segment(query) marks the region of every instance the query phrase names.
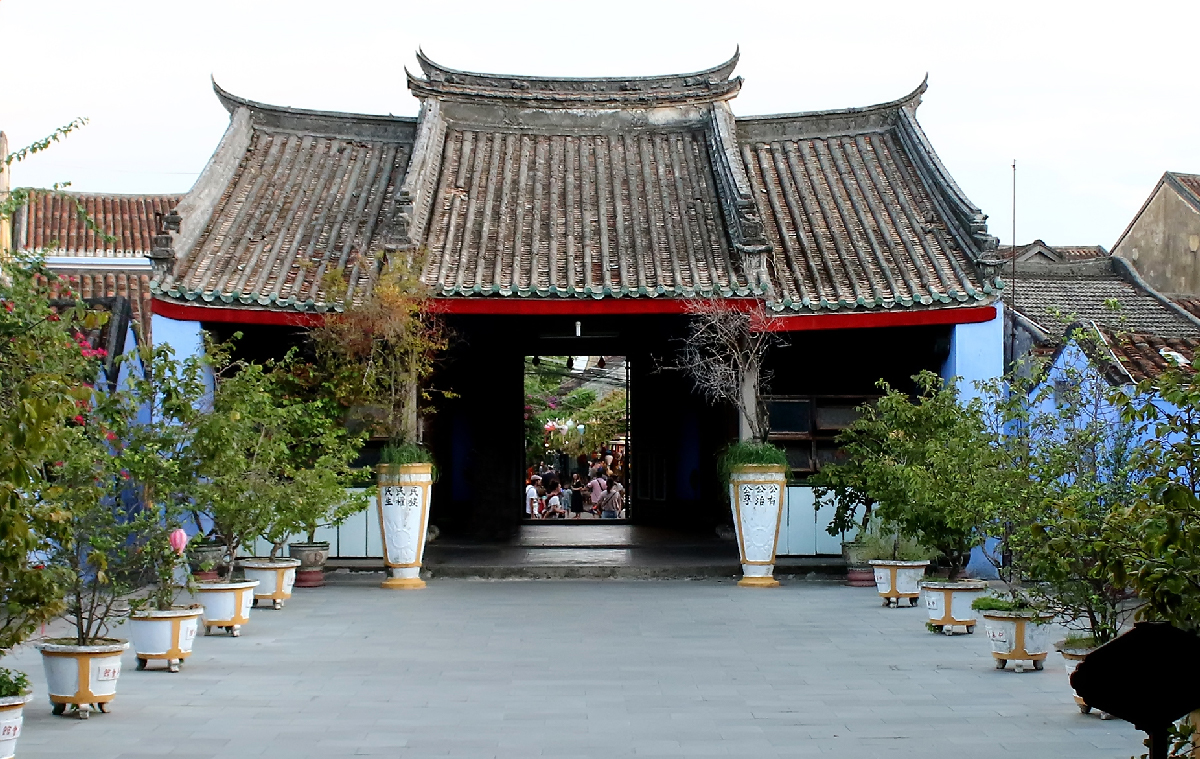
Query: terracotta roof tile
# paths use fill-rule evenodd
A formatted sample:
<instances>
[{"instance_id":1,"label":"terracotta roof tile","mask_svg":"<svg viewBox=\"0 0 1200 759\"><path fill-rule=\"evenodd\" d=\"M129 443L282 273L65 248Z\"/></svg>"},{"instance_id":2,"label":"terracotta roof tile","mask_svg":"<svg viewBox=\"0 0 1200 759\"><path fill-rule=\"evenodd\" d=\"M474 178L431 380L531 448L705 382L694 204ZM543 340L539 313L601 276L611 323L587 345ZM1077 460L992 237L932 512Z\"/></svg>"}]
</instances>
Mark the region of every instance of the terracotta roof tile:
<instances>
[{"instance_id":1,"label":"terracotta roof tile","mask_svg":"<svg viewBox=\"0 0 1200 759\"><path fill-rule=\"evenodd\" d=\"M1104 334L1106 345L1120 363L1127 376L1112 376L1113 381L1127 381L1130 376L1135 382L1155 378L1171 367L1182 366L1189 372L1193 360L1200 347L1200 337L1180 338L1171 338L1141 333L1116 333L1105 329Z\"/></svg>"},{"instance_id":2,"label":"terracotta roof tile","mask_svg":"<svg viewBox=\"0 0 1200 759\"><path fill-rule=\"evenodd\" d=\"M71 193L67 194L33 189L25 208L18 212L20 217L14 231L14 244L17 249L41 250L50 255L118 257L142 257L151 250L155 224L155 213L165 214L181 200L181 196L167 195L122 195ZM73 199L79 200L102 233L99 237L80 217ZM104 240L104 235L115 237L115 241Z\"/></svg>"},{"instance_id":3,"label":"terracotta roof tile","mask_svg":"<svg viewBox=\"0 0 1200 759\"><path fill-rule=\"evenodd\" d=\"M1193 203L1200 203L1200 175L1175 172L1168 172L1168 175L1174 179L1185 189L1193 195L1191 199Z\"/></svg>"},{"instance_id":4,"label":"terracotta roof tile","mask_svg":"<svg viewBox=\"0 0 1200 759\"><path fill-rule=\"evenodd\" d=\"M1190 313L1195 316L1200 317L1200 298L1187 296L1172 296L1173 302Z\"/></svg>"},{"instance_id":5,"label":"terracotta roof tile","mask_svg":"<svg viewBox=\"0 0 1200 759\"><path fill-rule=\"evenodd\" d=\"M135 329L139 342L152 345L152 314L151 295L149 286L150 276L148 272L143 273L107 270L101 271L87 271L73 270L69 272L60 273L58 281L50 283L52 297L78 297L82 298L123 296L129 300Z\"/></svg>"}]
</instances>

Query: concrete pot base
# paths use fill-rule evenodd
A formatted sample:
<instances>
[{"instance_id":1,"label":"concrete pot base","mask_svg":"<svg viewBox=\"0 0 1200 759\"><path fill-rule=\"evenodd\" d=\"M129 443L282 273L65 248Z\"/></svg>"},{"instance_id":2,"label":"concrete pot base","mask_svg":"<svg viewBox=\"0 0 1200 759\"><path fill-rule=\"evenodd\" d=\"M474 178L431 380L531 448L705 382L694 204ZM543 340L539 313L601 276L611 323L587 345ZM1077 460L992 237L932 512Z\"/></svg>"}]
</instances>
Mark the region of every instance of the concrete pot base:
<instances>
[{"instance_id":1,"label":"concrete pot base","mask_svg":"<svg viewBox=\"0 0 1200 759\"><path fill-rule=\"evenodd\" d=\"M426 587L425 581L418 578L409 578L389 577L381 583L381 588L394 589L421 589Z\"/></svg>"},{"instance_id":2,"label":"concrete pot base","mask_svg":"<svg viewBox=\"0 0 1200 759\"><path fill-rule=\"evenodd\" d=\"M768 588L779 587L780 583L772 577L748 576L744 576L738 581L738 585L744 587L759 587Z\"/></svg>"},{"instance_id":3,"label":"concrete pot base","mask_svg":"<svg viewBox=\"0 0 1200 759\"><path fill-rule=\"evenodd\" d=\"M308 588L323 587L326 583L323 569L298 569L296 573L296 579L293 587L302 588Z\"/></svg>"}]
</instances>

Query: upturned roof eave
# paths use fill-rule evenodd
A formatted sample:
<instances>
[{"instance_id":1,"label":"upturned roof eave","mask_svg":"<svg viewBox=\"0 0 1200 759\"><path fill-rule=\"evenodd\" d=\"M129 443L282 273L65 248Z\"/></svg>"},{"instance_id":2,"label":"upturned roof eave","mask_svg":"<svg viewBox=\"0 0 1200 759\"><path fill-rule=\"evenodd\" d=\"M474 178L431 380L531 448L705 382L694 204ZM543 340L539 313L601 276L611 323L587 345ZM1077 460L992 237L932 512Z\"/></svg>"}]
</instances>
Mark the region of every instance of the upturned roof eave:
<instances>
[{"instance_id":1,"label":"upturned roof eave","mask_svg":"<svg viewBox=\"0 0 1200 759\"><path fill-rule=\"evenodd\" d=\"M415 124L418 117L411 117L377 114L369 114L353 112L341 112L298 108L268 104L235 95L224 89L215 81L215 77L210 77L214 92L224 108L232 115L240 106L252 111L275 114L282 116L292 116L358 123L364 122L386 124Z\"/></svg>"}]
</instances>

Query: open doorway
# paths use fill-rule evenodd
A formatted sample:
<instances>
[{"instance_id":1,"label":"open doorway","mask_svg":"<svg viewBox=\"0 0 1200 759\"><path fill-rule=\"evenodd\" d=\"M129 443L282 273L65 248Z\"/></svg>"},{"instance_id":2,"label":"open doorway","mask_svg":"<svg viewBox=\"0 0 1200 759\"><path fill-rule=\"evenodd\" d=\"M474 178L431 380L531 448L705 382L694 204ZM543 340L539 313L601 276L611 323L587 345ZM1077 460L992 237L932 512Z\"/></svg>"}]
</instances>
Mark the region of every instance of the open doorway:
<instances>
[{"instance_id":1,"label":"open doorway","mask_svg":"<svg viewBox=\"0 0 1200 759\"><path fill-rule=\"evenodd\" d=\"M526 356L524 363L524 397L525 443L523 512L526 522L541 524L622 523L633 519L629 478L629 362L625 356L572 356Z\"/></svg>"}]
</instances>

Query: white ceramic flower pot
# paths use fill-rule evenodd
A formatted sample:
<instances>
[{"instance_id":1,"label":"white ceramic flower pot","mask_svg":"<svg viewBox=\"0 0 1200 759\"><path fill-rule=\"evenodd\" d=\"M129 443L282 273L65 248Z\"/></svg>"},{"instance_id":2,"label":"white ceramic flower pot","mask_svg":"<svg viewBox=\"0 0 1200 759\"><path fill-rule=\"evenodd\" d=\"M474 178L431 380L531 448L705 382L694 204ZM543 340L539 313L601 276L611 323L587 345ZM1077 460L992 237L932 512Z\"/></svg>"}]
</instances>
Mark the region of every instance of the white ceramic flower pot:
<instances>
[{"instance_id":1,"label":"white ceramic flower pot","mask_svg":"<svg viewBox=\"0 0 1200 759\"><path fill-rule=\"evenodd\" d=\"M253 590L259 584L257 579L237 582L198 583L196 587L197 597L203 607L203 621L206 635L211 635L213 628L222 628L234 637L240 636L240 627L249 622L249 615L254 601Z\"/></svg>"},{"instance_id":2,"label":"white ceramic flower pot","mask_svg":"<svg viewBox=\"0 0 1200 759\"><path fill-rule=\"evenodd\" d=\"M930 624L949 635L954 627L965 627L967 633L973 633L977 622L976 612L971 606L973 601L988 590L988 583L980 581L963 581L951 582L925 581L920 584L924 597Z\"/></svg>"},{"instance_id":3,"label":"white ceramic flower pot","mask_svg":"<svg viewBox=\"0 0 1200 759\"><path fill-rule=\"evenodd\" d=\"M49 698L53 714L62 715L69 705L80 719L86 719L93 706L103 712L109 712L108 704L115 698L121 667L121 653L129 647L127 640L107 639L95 645L79 646L67 641L71 639L52 639L36 645L42 654Z\"/></svg>"},{"instance_id":4,"label":"white ceramic flower pot","mask_svg":"<svg viewBox=\"0 0 1200 759\"><path fill-rule=\"evenodd\" d=\"M270 600L274 609L281 609L287 599L291 597L296 575L296 570L300 565L300 561L292 558L256 558L240 560L239 564L243 569L246 580L258 581L258 586L255 590L253 605L257 606L261 600Z\"/></svg>"},{"instance_id":5,"label":"white ceramic flower pot","mask_svg":"<svg viewBox=\"0 0 1200 759\"><path fill-rule=\"evenodd\" d=\"M169 610L147 610L131 614L129 621L130 637L137 659L137 670L144 670L150 660L161 660L166 662L168 671L178 673L183 659L188 658L191 654L203 608L178 608Z\"/></svg>"},{"instance_id":6,"label":"white ceramic flower pot","mask_svg":"<svg viewBox=\"0 0 1200 759\"><path fill-rule=\"evenodd\" d=\"M1082 714L1089 714L1094 710L1075 691L1070 682L1071 675L1075 669L1091 650L1075 649L1059 650L1064 660L1064 667L1068 685L1071 690L1075 702ZM1096 710L1101 720L1112 720L1112 715L1101 710Z\"/></svg>"},{"instance_id":7,"label":"white ceramic flower pot","mask_svg":"<svg viewBox=\"0 0 1200 759\"><path fill-rule=\"evenodd\" d=\"M1047 624L1052 618L1031 612L989 611L983 612L985 628L997 669L1005 669L1008 661L1014 661L1016 671L1021 672L1024 668L1023 662L1029 661L1036 672L1042 670L1050 647L1050 630Z\"/></svg>"},{"instance_id":8,"label":"white ceramic flower pot","mask_svg":"<svg viewBox=\"0 0 1200 759\"><path fill-rule=\"evenodd\" d=\"M743 574L739 585L753 587L775 587L780 584L773 578L773 571L786 482L786 468L779 465L745 465L732 469L730 477L730 500L733 505L735 525Z\"/></svg>"},{"instance_id":9,"label":"white ceramic flower pot","mask_svg":"<svg viewBox=\"0 0 1200 759\"><path fill-rule=\"evenodd\" d=\"M0 698L0 759L11 759L15 756L18 739L20 735L23 722L23 708L32 698L32 693L26 693L22 695Z\"/></svg>"},{"instance_id":10,"label":"white ceramic flower pot","mask_svg":"<svg viewBox=\"0 0 1200 759\"><path fill-rule=\"evenodd\" d=\"M390 574L381 587L397 589L417 589L425 587L425 582L419 578L428 527L432 480L432 464L392 465L380 464L378 468L378 505L385 564Z\"/></svg>"},{"instance_id":11,"label":"white ceramic flower pot","mask_svg":"<svg viewBox=\"0 0 1200 759\"><path fill-rule=\"evenodd\" d=\"M920 582L924 576L928 561L908 561L872 560L868 562L873 568L876 586L884 606L899 606L901 599L908 599L910 606L916 606L920 591Z\"/></svg>"}]
</instances>

